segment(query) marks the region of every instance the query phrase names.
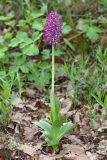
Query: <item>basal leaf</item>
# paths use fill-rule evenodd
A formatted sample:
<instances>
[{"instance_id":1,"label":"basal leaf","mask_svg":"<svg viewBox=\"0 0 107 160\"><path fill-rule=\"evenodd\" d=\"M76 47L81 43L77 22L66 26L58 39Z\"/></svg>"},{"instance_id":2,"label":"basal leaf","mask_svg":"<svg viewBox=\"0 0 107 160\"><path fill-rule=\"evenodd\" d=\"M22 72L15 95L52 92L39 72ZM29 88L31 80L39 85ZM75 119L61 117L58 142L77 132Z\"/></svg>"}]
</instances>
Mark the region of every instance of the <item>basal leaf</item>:
<instances>
[{"instance_id":1,"label":"basal leaf","mask_svg":"<svg viewBox=\"0 0 107 160\"><path fill-rule=\"evenodd\" d=\"M41 128L45 131L50 133L51 131L51 125L47 122L43 120L38 121L40 122L34 122L34 124L35 124Z\"/></svg>"},{"instance_id":2,"label":"basal leaf","mask_svg":"<svg viewBox=\"0 0 107 160\"><path fill-rule=\"evenodd\" d=\"M51 111L50 117L52 124L55 120L56 121L60 114L60 110L61 106L60 102L58 98L54 96L54 105L52 101L53 100L52 97L52 95L50 95L51 106L52 110Z\"/></svg>"},{"instance_id":3,"label":"basal leaf","mask_svg":"<svg viewBox=\"0 0 107 160\"><path fill-rule=\"evenodd\" d=\"M58 138L59 140L63 138L65 135L66 134L71 130L75 128L77 126L75 124L67 123L65 123L60 129L60 134Z\"/></svg>"},{"instance_id":4,"label":"basal leaf","mask_svg":"<svg viewBox=\"0 0 107 160\"><path fill-rule=\"evenodd\" d=\"M57 116L57 119L52 123L52 127L55 128L60 128L63 124L63 122L64 124L67 118L66 116L61 115L60 114L58 118Z\"/></svg>"}]
</instances>

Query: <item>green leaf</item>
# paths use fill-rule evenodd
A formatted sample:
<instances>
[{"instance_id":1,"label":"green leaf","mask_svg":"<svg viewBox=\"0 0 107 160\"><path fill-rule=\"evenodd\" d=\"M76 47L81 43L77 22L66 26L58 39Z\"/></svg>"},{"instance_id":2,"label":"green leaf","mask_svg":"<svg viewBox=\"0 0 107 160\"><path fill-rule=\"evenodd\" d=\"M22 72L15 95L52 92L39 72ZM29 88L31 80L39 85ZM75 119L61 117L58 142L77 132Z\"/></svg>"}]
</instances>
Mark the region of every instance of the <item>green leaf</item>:
<instances>
[{"instance_id":1,"label":"green leaf","mask_svg":"<svg viewBox=\"0 0 107 160\"><path fill-rule=\"evenodd\" d=\"M51 79L51 74L50 73L43 70L42 70L40 74L39 81L39 85L43 87L47 86L45 85L48 84L50 79Z\"/></svg>"},{"instance_id":2,"label":"green leaf","mask_svg":"<svg viewBox=\"0 0 107 160\"><path fill-rule=\"evenodd\" d=\"M7 47L5 45L1 44L0 45L0 52L4 52L7 51Z\"/></svg>"},{"instance_id":3,"label":"green leaf","mask_svg":"<svg viewBox=\"0 0 107 160\"><path fill-rule=\"evenodd\" d=\"M31 40L33 39L27 38L26 41L25 41L20 44L20 48L23 48L28 45L34 42Z\"/></svg>"},{"instance_id":4,"label":"green leaf","mask_svg":"<svg viewBox=\"0 0 107 160\"><path fill-rule=\"evenodd\" d=\"M60 115L59 115L56 120L52 123L52 128L60 128L63 124L63 122L64 124L67 118L66 116Z\"/></svg>"},{"instance_id":5,"label":"green leaf","mask_svg":"<svg viewBox=\"0 0 107 160\"><path fill-rule=\"evenodd\" d=\"M34 55L38 55L39 54L39 50L37 46L35 44L31 44L26 46L23 48L23 54L30 56Z\"/></svg>"},{"instance_id":6,"label":"green leaf","mask_svg":"<svg viewBox=\"0 0 107 160\"><path fill-rule=\"evenodd\" d=\"M107 95L105 95L104 102L104 106L107 110Z\"/></svg>"},{"instance_id":7,"label":"green leaf","mask_svg":"<svg viewBox=\"0 0 107 160\"><path fill-rule=\"evenodd\" d=\"M106 25L107 25L107 19L101 19L100 22L101 24Z\"/></svg>"},{"instance_id":8,"label":"green leaf","mask_svg":"<svg viewBox=\"0 0 107 160\"><path fill-rule=\"evenodd\" d=\"M97 96L93 94L91 95L94 97L98 104L102 106L103 107L104 107L104 103L100 100L102 99Z\"/></svg>"},{"instance_id":9,"label":"green leaf","mask_svg":"<svg viewBox=\"0 0 107 160\"><path fill-rule=\"evenodd\" d=\"M5 40L10 39L12 38L12 33L8 32L4 35L4 39L7 39Z\"/></svg>"},{"instance_id":10,"label":"green leaf","mask_svg":"<svg viewBox=\"0 0 107 160\"><path fill-rule=\"evenodd\" d=\"M7 15L9 16L0 16L0 21L7 21L13 18L14 17L14 13L12 12L11 12Z\"/></svg>"},{"instance_id":11,"label":"green leaf","mask_svg":"<svg viewBox=\"0 0 107 160\"><path fill-rule=\"evenodd\" d=\"M55 98L55 113L56 117L58 117L60 113L61 105L60 101L56 96Z\"/></svg>"},{"instance_id":12,"label":"green leaf","mask_svg":"<svg viewBox=\"0 0 107 160\"><path fill-rule=\"evenodd\" d=\"M43 29L43 24L41 23L42 22L36 19L33 23L32 25L32 29L33 28L37 30L42 31Z\"/></svg>"},{"instance_id":13,"label":"green leaf","mask_svg":"<svg viewBox=\"0 0 107 160\"><path fill-rule=\"evenodd\" d=\"M40 17L45 14L39 11L34 11L31 13L31 17L36 18Z\"/></svg>"},{"instance_id":14,"label":"green leaf","mask_svg":"<svg viewBox=\"0 0 107 160\"><path fill-rule=\"evenodd\" d=\"M85 24L83 26L82 24L79 28L80 30L84 32L88 32L89 28L90 28L89 25Z\"/></svg>"},{"instance_id":15,"label":"green leaf","mask_svg":"<svg viewBox=\"0 0 107 160\"><path fill-rule=\"evenodd\" d=\"M105 7L107 7L107 0L101 0L100 3Z\"/></svg>"},{"instance_id":16,"label":"green leaf","mask_svg":"<svg viewBox=\"0 0 107 160\"><path fill-rule=\"evenodd\" d=\"M62 32L63 34L67 34L70 33L71 29L72 30L70 26L66 24L64 24L62 28Z\"/></svg>"},{"instance_id":17,"label":"green leaf","mask_svg":"<svg viewBox=\"0 0 107 160\"><path fill-rule=\"evenodd\" d=\"M60 141L65 135L66 134L71 130L75 128L77 126L75 124L67 123L65 123L60 129L60 134L58 138Z\"/></svg>"},{"instance_id":18,"label":"green leaf","mask_svg":"<svg viewBox=\"0 0 107 160\"><path fill-rule=\"evenodd\" d=\"M44 2L42 7L41 8L41 12L44 13L42 14L47 13L48 9L48 7Z\"/></svg>"},{"instance_id":19,"label":"green leaf","mask_svg":"<svg viewBox=\"0 0 107 160\"><path fill-rule=\"evenodd\" d=\"M6 50L7 52L7 47L5 45L1 44L0 45L0 58L3 58L5 55Z\"/></svg>"},{"instance_id":20,"label":"green leaf","mask_svg":"<svg viewBox=\"0 0 107 160\"><path fill-rule=\"evenodd\" d=\"M42 37L43 33L38 32L34 32L32 35L32 39L34 42L38 40Z\"/></svg>"},{"instance_id":21,"label":"green leaf","mask_svg":"<svg viewBox=\"0 0 107 160\"><path fill-rule=\"evenodd\" d=\"M19 39L14 38L10 41L9 47L15 47L19 45L17 44L21 43L17 40Z\"/></svg>"},{"instance_id":22,"label":"green leaf","mask_svg":"<svg viewBox=\"0 0 107 160\"><path fill-rule=\"evenodd\" d=\"M52 64L46 61L41 62L43 63L38 63L38 67L42 69L50 69L51 65Z\"/></svg>"},{"instance_id":23,"label":"green leaf","mask_svg":"<svg viewBox=\"0 0 107 160\"><path fill-rule=\"evenodd\" d=\"M35 124L41 128L45 131L50 133L51 131L51 125L47 122L43 120L38 121L40 122L34 122L34 124Z\"/></svg>"},{"instance_id":24,"label":"green leaf","mask_svg":"<svg viewBox=\"0 0 107 160\"><path fill-rule=\"evenodd\" d=\"M99 34L103 31L99 28L94 26L90 26L86 24L82 25L81 25L79 29L84 32L85 32L87 37L93 42L97 40L99 38Z\"/></svg>"},{"instance_id":25,"label":"green leaf","mask_svg":"<svg viewBox=\"0 0 107 160\"><path fill-rule=\"evenodd\" d=\"M7 26L14 27L16 22L15 20L10 20L12 21L6 21L5 23Z\"/></svg>"},{"instance_id":26,"label":"green leaf","mask_svg":"<svg viewBox=\"0 0 107 160\"><path fill-rule=\"evenodd\" d=\"M37 72L36 71L36 76L35 73L32 73L28 74L27 78L28 78L29 81L33 82L34 80L34 83L36 79L39 79L39 76Z\"/></svg>"},{"instance_id":27,"label":"green leaf","mask_svg":"<svg viewBox=\"0 0 107 160\"><path fill-rule=\"evenodd\" d=\"M26 61L26 57L23 55L21 54L23 53L16 52L12 52L13 56L14 54L15 62L14 60L15 65L20 66L21 65Z\"/></svg>"},{"instance_id":28,"label":"green leaf","mask_svg":"<svg viewBox=\"0 0 107 160\"><path fill-rule=\"evenodd\" d=\"M26 39L28 39L28 36L26 32L22 32L20 31L18 32L17 33L16 38L13 38L10 42L9 47L15 47L19 45L20 43L25 42Z\"/></svg>"},{"instance_id":29,"label":"green leaf","mask_svg":"<svg viewBox=\"0 0 107 160\"><path fill-rule=\"evenodd\" d=\"M4 16L0 16L0 21L7 21L8 19L8 17Z\"/></svg>"},{"instance_id":30,"label":"green leaf","mask_svg":"<svg viewBox=\"0 0 107 160\"><path fill-rule=\"evenodd\" d=\"M3 91L3 95L7 101L9 99L11 91L11 84L7 81L8 82L4 82L2 86Z\"/></svg>"},{"instance_id":31,"label":"green leaf","mask_svg":"<svg viewBox=\"0 0 107 160\"><path fill-rule=\"evenodd\" d=\"M19 19L18 26L21 27L25 27L26 25L26 20L22 20L24 19L20 20Z\"/></svg>"},{"instance_id":32,"label":"green leaf","mask_svg":"<svg viewBox=\"0 0 107 160\"><path fill-rule=\"evenodd\" d=\"M24 42L26 39L27 37L28 39L28 34L26 32L18 31L16 37L20 42Z\"/></svg>"},{"instance_id":33,"label":"green leaf","mask_svg":"<svg viewBox=\"0 0 107 160\"><path fill-rule=\"evenodd\" d=\"M51 120L51 123L54 123L58 118L60 116L60 108L61 108L61 105L59 99L57 97L54 96L54 104L52 104L52 95L50 95L51 107L52 109L51 109L51 113L50 113L50 120ZM54 104L55 104L55 105Z\"/></svg>"},{"instance_id":34,"label":"green leaf","mask_svg":"<svg viewBox=\"0 0 107 160\"><path fill-rule=\"evenodd\" d=\"M103 32L98 28L93 26L91 27L90 27L86 35L87 35L88 38L92 41L96 41L99 37L99 33Z\"/></svg>"},{"instance_id":35,"label":"green leaf","mask_svg":"<svg viewBox=\"0 0 107 160\"><path fill-rule=\"evenodd\" d=\"M0 35L0 43L3 43L4 41L3 36Z\"/></svg>"},{"instance_id":36,"label":"green leaf","mask_svg":"<svg viewBox=\"0 0 107 160\"><path fill-rule=\"evenodd\" d=\"M49 49L44 49L42 53L43 55L43 59L47 59L50 58L51 54Z\"/></svg>"},{"instance_id":37,"label":"green leaf","mask_svg":"<svg viewBox=\"0 0 107 160\"><path fill-rule=\"evenodd\" d=\"M71 50L75 51L75 49L73 45L66 39L64 37L64 41L67 46L71 48Z\"/></svg>"},{"instance_id":38,"label":"green leaf","mask_svg":"<svg viewBox=\"0 0 107 160\"><path fill-rule=\"evenodd\" d=\"M4 52L0 52L0 59L4 57L5 55L5 53Z\"/></svg>"},{"instance_id":39,"label":"green leaf","mask_svg":"<svg viewBox=\"0 0 107 160\"><path fill-rule=\"evenodd\" d=\"M20 68L23 73L29 73L29 69L27 65L26 66L26 62L25 64L21 65Z\"/></svg>"},{"instance_id":40,"label":"green leaf","mask_svg":"<svg viewBox=\"0 0 107 160\"><path fill-rule=\"evenodd\" d=\"M58 56L56 57L63 55L65 53L60 49L56 49L55 52L55 56Z\"/></svg>"}]
</instances>

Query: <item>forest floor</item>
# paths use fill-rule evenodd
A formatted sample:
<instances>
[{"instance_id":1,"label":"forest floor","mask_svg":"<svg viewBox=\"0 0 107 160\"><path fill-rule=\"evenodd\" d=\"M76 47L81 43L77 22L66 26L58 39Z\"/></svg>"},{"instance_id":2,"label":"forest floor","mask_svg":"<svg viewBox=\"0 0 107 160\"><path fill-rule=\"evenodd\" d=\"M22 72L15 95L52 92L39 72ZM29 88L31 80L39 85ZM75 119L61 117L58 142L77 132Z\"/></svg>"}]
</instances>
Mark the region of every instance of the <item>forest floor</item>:
<instances>
[{"instance_id":1,"label":"forest floor","mask_svg":"<svg viewBox=\"0 0 107 160\"><path fill-rule=\"evenodd\" d=\"M11 100L12 104L9 114L8 125L5 127L0 123L1 133L0 134L0 160L81 160L107 160L107 118L102 116L107 108L104 108L104 97L107 101L107 22L107 3L102 0L101 4L96 1L93 4L93 0L88 3L82 2L79 4L75 0L73 5L67 7L71 9L65 11L60 6L58 7L47 6L53 9L57 8L67 22L65 23L64 34L64 38L58 46L58 56L55 57L56 64L55 81L55 94L59 99L61 103L61 111L62 115L67 115L69 121L76 124L76 128L62 139L59 150L55 151L47 145L42 133L42 130L33 123L43 119L48 121L50 109L49 97L51 85L51 62L50 47L43 45L44 42L42 37L43 27L40 22L44 23L44 20L47 14L46 6L42 8L43 14L39 6L39 12L33 12L34 7L33 0L32 2L33 6L28 13L28 6L23 3L21 6L18 2L13 3L11 0L9 4L4 2L0 4L0 74L0 122L1 122L3 116L7 116L8 111L1 109L5 106L9 106ZM37 52L33 55L33 51ZM106 102L105 106L107 106L107 102Z\"/></svg>"},{"instance_id":2,"label":"forest floor","mask_svg":"<svg viewBox=\"0 0 107 160\"><path fill-rule=\"evenodd\" d=\"M62 108L61 113L66 115L68 115L68 119L77 124L77 127L67 136L62 140L60 148L57 152L53 151L49 146L48 148L41 131L33 122L37 121L41 119L45 119L48 120L49 116L50 107L48 103L46 103L42 93L36 89L28 89L28 96L22 99L16 98L13 103L13 107L10 114L9 122L7 130L5 130L6 134L3 133L0 137L0 160L3 160L7 158L11 157L11 160L49 160L47 159L56 160L107 160L107 120L103 121L104 122L99 121L97 125L100 126L97 134L93 132L91 124L91 118L89 109L88 105L79 106L76 110L72 109L71 99L66 94L66 97L61 96L60 92L60 100L62 104ZM69 85L69 81L65 84Z\"/></svg>"}]
</instances>

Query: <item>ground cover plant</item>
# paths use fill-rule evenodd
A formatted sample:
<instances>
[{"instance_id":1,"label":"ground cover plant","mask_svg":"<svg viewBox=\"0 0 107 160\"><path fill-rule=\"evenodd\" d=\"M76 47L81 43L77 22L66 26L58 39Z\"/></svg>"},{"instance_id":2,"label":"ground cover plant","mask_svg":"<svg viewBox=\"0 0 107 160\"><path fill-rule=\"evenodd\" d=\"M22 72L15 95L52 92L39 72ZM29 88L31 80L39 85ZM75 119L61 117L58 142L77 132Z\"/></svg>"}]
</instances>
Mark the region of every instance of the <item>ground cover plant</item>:
<instances>
[{"instance_id":1,"label":"ground cover plant","mask_svg":"<svg viewBox=\"0 0 107 160\"><path fill-rule=\"evenodd\" d=\"M9 159L14 160L19 159L23 160L36 159L50 159L55 160L59 159L88 160L103 160L107 159L107 29L107 4L106 0L65 0L67 1L57 0L52 1L48 0L19 0L15 1L11 0L1 0L0 3L0 144L0 159Z\"/></svg>"}]
</instances>

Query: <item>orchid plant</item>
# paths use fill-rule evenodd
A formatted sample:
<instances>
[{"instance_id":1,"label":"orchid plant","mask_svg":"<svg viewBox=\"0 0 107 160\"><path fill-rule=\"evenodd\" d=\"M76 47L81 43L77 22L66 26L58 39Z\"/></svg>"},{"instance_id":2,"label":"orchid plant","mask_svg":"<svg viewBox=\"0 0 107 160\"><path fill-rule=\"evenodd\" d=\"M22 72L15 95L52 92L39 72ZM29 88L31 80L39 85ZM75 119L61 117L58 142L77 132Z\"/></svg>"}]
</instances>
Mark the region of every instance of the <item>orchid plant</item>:
<instances>
[{"instance_id":1,"label":"orchid plant","mask_svg":"<svg viewBox=\"0 0 107 160\"><path fill-rule=\"evenodd\" d=\"M62 29L61 31L62 25L62 21L61 16L55 11L53 11L47 16L46 23L44 30L44 39L47 44L52 46L52 85L50 97L51 108L50 117L50 123L46 122L48 121L41 120L38 122L35 123L44 130L43 132L45 139L48 144L48 145L53 147L53 149L58 149L60 142L60 141L64 136L66 134L72 129L75 128L75 125L71 123L66 123L66 121L67 117L62 115L61 115L60 111L61 109L61 105L59 100L55 97L54 88L54 78L55 72L54 74L55 64L55 55L54 57L55 48L58 42L60 42L62 35Z\"/></svg>"}]
</instances>

